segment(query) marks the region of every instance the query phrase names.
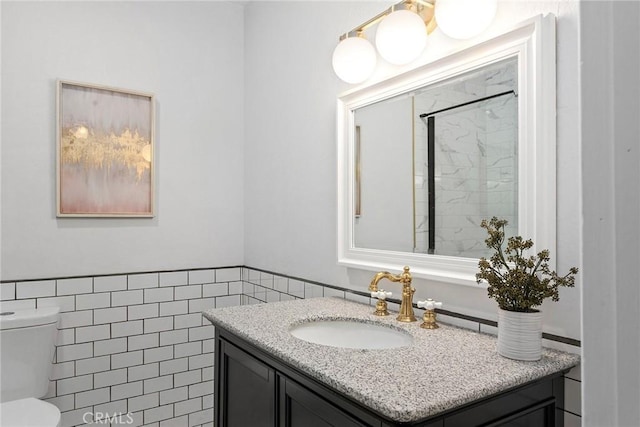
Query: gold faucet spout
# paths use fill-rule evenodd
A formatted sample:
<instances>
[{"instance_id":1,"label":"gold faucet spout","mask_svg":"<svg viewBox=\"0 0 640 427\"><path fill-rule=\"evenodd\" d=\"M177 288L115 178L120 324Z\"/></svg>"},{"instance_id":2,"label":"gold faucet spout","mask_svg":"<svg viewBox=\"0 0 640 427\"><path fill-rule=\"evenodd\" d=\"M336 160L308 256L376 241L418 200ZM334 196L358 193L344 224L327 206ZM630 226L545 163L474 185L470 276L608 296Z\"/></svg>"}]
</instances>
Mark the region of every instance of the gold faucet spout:
<instances>
[{"instance_id":1,"label":"gold faucet spout","mask_svg":"<svg viewBox=\"0 0 640 427\"><path fill-rule=\"evenodd\" d=\"M377 273L372 280L369 286L369 291L373 292L377 292L379 289L378 290L378 285L379 281L385 278L393 282L397 282L399 281L398 277L400 276L395 276L389 272L385 271L384 271Z\"/></svg>"},{"instance_id":2,"label":"gold faucet spout","mask_svg":"<svg viewBox=\"0 0 640 427\"><path fill-rule=\"evenodd\" d=\"M402 273L398 275L394 275L387 271L383 271L376 274L369 285L369 290L373 292L378 292L378 284L381 279L386 279L392 282L398 282L402 284L402 300L399 314L396 320L403 322L411 322L416 321L415 315L413 309L413 294L415 293L415 289L411 287L412 277L409 271L409 267L405 266Z\"/></svg>"}]
</instances>

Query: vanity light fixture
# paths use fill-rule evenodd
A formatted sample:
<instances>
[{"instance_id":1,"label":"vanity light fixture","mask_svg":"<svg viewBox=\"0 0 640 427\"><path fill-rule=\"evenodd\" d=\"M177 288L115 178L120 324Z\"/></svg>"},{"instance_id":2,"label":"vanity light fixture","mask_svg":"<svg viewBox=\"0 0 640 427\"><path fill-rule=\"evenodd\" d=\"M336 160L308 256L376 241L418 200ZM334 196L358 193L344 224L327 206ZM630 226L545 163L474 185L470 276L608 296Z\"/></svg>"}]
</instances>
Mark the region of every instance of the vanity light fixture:
<instances>
[{"instance_id":1,"label":"vanity light fixture","mask_svg":"<svg viewBox=\"0 0 640 427\"><path fill-rule=\"evenodd\" d=\"M497 0L437 0L437 4L435 15L438 26L443 33L452 38L461 40L473 38L481 33L489 27L495 16L497 9Z\"/></svg>"},{"instance_id":2,"label":"vanity light fixture","mask_svg":"<svg viewBox=\"0 0 640 427\"><path fill-rule=\"evenodd\" d=\"M417 58L425 48L427 34L432 32L436 27L433 8L433 0L404 0L389 8L340 37L340 42L334 51L332 59L333 68L339 78L348 83L356 84L367 80L373 73L377 60L377 53L372 44L365 38L364 33L368 28L379 23L376 38L376 44L380 55L390 63L398 65L409 63Z\"/></svg>"},{"instance_id":3,"label":"vanity light fixture","mask_svg":"<svg viewBox=\"0 0 640 427\"><path fill-rule=\"evenodd\" d=\"M335 49L333 54L332 61L333 67L335 72L339 78L348 83L355 84L360 83L368 79L372 74L375 68L377 60L376 52L373 46L363 35L363 30L358 30L355 37L347 37L342 40Z\"/></svg>"},{"instance_id":4,"label":"vanity light fixture","mask_svg":"<svg viewBox=\"0 0 640 427\"><path fill-rule=\"evenodd\" d=\"M375 41L378 54L388 62L395 65L403 65L412 62L422 54L427 42L427 35L432 33L437 25L449 37L457 39L466 39L474 37L482 32L491 24L497 8L497 0L403 0L340 37L340 42L334 51L332 60L333 68L339 78L348 83L355 84L365 81L373 74L376 64L376 51L364 35L365 30L374 25L378 24Z\"/></svg>"},{"instance_id":5,"label":"vanity light fixture","mask_svg":"<svg viewBox=\"0 0 640 427\"><path fill-rule=\"evenodd\" d=\"M402 65L407 64L417 59L424 50L427 40L427 30L424 20L417 14L409 9L394 11L383 19L378 26L376 33L376 46L378 51L383 58L392 64L397 65Z\"/></svg>"}]
</instances>

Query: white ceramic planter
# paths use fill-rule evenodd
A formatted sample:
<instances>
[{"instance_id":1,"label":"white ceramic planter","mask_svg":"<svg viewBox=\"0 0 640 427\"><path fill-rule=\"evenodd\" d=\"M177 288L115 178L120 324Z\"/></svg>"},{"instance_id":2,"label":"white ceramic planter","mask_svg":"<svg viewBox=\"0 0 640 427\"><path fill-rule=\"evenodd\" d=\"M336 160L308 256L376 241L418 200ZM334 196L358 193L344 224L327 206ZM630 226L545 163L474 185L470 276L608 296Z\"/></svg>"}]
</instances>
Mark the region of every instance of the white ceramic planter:
<instances>
[{"instance_id":1,"label":"white ceramic planter","mask_svg":"<svg viewBox=\"0 0 640 427\"><path fill-rule=\"evenodd\" d=\"M532 313L513 312L499 309L498 318L498 353L502 356L512 359L527 361L535 361L541 359L542 315L540 311Z\"/></svg>"}]
</instances>

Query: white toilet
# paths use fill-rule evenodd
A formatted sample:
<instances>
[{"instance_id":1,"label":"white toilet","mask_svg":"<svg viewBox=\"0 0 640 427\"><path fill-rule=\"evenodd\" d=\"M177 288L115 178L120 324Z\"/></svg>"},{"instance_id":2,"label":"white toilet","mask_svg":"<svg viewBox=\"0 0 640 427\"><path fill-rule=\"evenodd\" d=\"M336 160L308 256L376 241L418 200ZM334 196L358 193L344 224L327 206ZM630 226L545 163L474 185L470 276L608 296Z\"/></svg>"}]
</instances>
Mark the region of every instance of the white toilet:
<instances>
[{"instance_id":1,"label":"white toilet","mask_svg":"<svg viewBox=\"0 0 640 427\"><path fill-rule=\"evenodd\" d=\"M57 334L57 324L59 317L59 308L41 308L0 313L0 427L60 427L60 411L55 405L37 399L47 394Z\"/></svg>"}]
</instances>

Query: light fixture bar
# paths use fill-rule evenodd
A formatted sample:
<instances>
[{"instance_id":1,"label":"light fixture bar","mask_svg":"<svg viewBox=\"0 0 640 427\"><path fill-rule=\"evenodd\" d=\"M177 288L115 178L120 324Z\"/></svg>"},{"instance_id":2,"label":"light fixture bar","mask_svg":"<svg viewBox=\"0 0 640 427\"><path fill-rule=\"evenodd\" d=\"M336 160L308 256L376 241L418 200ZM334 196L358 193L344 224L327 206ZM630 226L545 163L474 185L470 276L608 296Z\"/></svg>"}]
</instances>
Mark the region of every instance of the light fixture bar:
<instances>
[{"instance_id":1,"label":"light fixture bar","mask_svg":"<svg viewBox=\"0 0 640 427\"><path fill-rule=\"evenodd\" d=\"M353 33L357 35L361 34L364 30L373 25L377 23L383 18L389 14L393 12L393 8L398 5L395 5L387 9L350 31L340 36L339 41L343 40ZM398 3L399 4L403 4L405 1Z\"/></svg>"},{"instance_id":2,"label":"light fixture bar","mask_svg":"<svg viewBox=\"0 0 640 427\"><path fill-rule=\"evenodd\" d=\"M414 3L426 7L433 9L436 0L403 0L380 13L357 27L346 33L341 35L338 39L341 41L353 34L353 35L358 36L368 28L376 24L386 16L393 12L397 9L401 7L405 9L410 8Z\"/></svg>"}]
</instances>

